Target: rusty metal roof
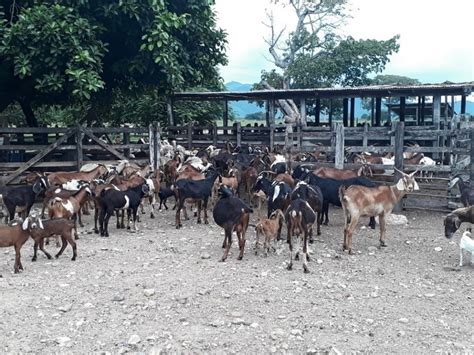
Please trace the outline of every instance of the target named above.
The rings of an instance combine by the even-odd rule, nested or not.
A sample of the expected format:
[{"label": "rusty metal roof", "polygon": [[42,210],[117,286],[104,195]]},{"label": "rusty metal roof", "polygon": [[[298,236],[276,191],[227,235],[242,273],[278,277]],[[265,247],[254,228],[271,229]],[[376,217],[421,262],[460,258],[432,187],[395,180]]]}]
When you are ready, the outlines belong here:
[{"label": "rusty metal roof", "polygon": [[225,100],[229,101],[250,100],[265,100],[313,98],[341,98],[364,97],[386,97],[454,95],[470,95],[474,90],[474,82],[467,82],[463,83],[448,83],[432,84],[410,85],[380,85],[368,86],[346,87],[323,88],[276,90],[260,90],[244,92],[231,91],[213,92],[180,92],[172,94],[170,97],[173,101],[183,100],[192,101],[204,101]]}]

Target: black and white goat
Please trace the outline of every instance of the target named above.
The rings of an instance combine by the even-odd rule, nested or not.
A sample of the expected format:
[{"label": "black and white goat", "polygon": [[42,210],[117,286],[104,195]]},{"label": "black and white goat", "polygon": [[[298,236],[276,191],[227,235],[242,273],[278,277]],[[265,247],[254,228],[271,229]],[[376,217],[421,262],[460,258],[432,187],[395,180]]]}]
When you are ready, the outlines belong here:
[{"label": "black and white goat", "polygon": [[474,205],[474,190],[472,190],[469,184],[463,181],[460,175],[456,175],[456,176],[452,178],[448,186],[449,189],[451,189],[458,185],[460,193],[461,194],[460,199],[464,207]]},{"label": "black and white goat", "polygon": [[[320,226],[322,221],[323,203],[324,198],[321,190],[317,185],[311,186],[306,183],[307,182],[300,181],[292,192],[290,196],[291,200],[302,199],[308,202],[311,207],[313,211],[317,213],[317,235],[321,234]],[[312,227],[309,232],[310,239],[309,242],[313,243]]]},{"label": "black and white goat", "polygon": [[0,196],[0,202],[3,202],[8,212],[7,220],[13,220],[15,217],[15,213],[19,213],[24,220],[28,215],[34,203],[37,196],[50,186],[46,177],[38,177],[32,185],[14,186],[6,186],[2,188]]},{"label": "black and white goat", "polygon": [[136,232],[138,230],[136,225],[137,217],[137,212],[143,197],[149,193],[149,186],[145,183],[135,186],[125,191],[120,191],[113,188],[102,190],[100,197],[100,208],[99,223],[100,235],[107,237],[109,236],[108,227],[109,220],[115,210],[127,210],[128,214],[128,229],[130,229],[130,210],[133,218],[133,228]]}]

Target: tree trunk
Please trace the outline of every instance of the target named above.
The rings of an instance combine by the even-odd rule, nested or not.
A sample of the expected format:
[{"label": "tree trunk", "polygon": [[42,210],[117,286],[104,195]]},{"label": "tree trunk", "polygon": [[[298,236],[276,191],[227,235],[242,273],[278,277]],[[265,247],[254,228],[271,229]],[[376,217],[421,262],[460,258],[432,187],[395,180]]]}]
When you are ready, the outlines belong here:
[{"label": "tree trunk", "polygon": [[19,99],[21,100],[17,100],[24,114],[26,121],[27,125],[30,127],[38,127],[38,121],[31,106],[31,104],[28,100],[24,99]]},{"label": "tree trunk", "polygon": [[[277,103],[280,109],[284,115],[284,119],[285,123],[295,123],[300,121],[300,114],[298,109],[296,105],[293,100],[287,99],[286,100],[280,99],[282,100],[277,100]],[[275,90],[275,88],[271,86],[268,82],[264,81],[261,83],[269,90]]]}]

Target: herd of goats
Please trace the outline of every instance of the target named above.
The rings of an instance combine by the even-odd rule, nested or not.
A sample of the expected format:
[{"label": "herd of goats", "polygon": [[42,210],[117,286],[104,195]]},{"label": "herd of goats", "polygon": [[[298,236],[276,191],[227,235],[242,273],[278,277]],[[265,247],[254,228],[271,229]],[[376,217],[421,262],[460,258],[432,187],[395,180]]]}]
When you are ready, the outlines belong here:
[{"label": "herd of goats", "polygon": [[[223,254],[221,261],[226,261],[232,242],[232,234],[236,232],[239,249],[238,260],[243,258],[246,240],[245,235],[249,225],[255,227],[256,233],[255,253],[258,254],[261,245],[266,256],[280,237],[285,224],[289,254],[288,269],[292,269],[293,261],[302,257],[303,270],[308,273],[308,243],[313,243],[313,228],[319,236],[322,224],[328,224],[328,205],[342,206],[344,216],[343,249],[352,254],[352,239],[354,231],[361,217],[370,217],[369,227],[375,228],[375,217],[378,217],[380,228],[380,247],[385,247],[386,217],[407,193],[418,190],[417,171],[406,173],[398,170],[400,178],[394,185],[379,184],[368,178],[374,171],[372,164],[389,165],[390,157],[365,154],[348,157],[353,162],[363,164],[356,170],[317,167],[317,162],[328,158],[322,153],[301,153],[286,157],[267,148],[227,146],[221,149],[211,146],[205,149],[190,151],[162,140],[160,150],[160,170],[153,171],[149,164],[142,168],[127,161],[119,161],[114,165],[86,164],[77,172],[28,173],[20,186],[0,186],[0,202],[6,210],[5,225],[0,226],[0,247],[14,246],[16,254],[14,268],[15,274],[23,269],[20,257],[20,249],[30,237],[34,240],[34,262],[39,248],[49,260],[53,257],[43,248],[52,236],[63,242],[56,257],[61,256],[69,242],[73,251],[72,261],[76,259],[77,224],[82,227],[82,214],[89,214],[94,209],[94,231],[104,237],[109,237],[109,219],[116,214],[116,229],[125,228],[124,218],[127,213],[127,228],[137,230],[138,211],[145,215],[144,205],[148,204],[151,219],[155,216],[155,204],[168,209],[166,202],[169,197],[175,197],[176,228],[182,228],[181,213],[188,219],[186,205],[196,205],[197,223],[201,223],[201,213],[204,213],[204,223],[208,224],[208,207],[212,209],[214,222],[224,229]],[[450,183],[451,188],[458,184],[464,206],[448,214],[444,220],[446,238],[451,238],[463,222],[474,222],[474,192],[460,176],[454,176]],[[464,232],[460,242],[461,260],[463,250],[469,251],[474,263],[474,244],[469,232]],[[423,159],[427,165],[436,163],[420,154],[404,153],[405,165],[419,164]],[[254,208],[258,208],[259,218],[255,226],[249,223]],[[32,210],[33,204],[42,199],[42,211]],[[263,203],[267,206],[266,217],[261,216]]]}]

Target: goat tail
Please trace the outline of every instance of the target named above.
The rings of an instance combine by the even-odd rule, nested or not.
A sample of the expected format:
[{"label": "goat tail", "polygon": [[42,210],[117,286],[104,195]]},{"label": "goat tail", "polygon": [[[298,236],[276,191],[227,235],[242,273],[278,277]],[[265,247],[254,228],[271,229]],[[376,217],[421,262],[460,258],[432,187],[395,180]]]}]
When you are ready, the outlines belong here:
[{"label": "goat tail", "polygon": [[342,205],[345,200],[344,198],[345,196],[346,187],[343,185],[342,184],[339,188],[339,198],[341,202]]}]

